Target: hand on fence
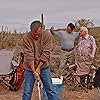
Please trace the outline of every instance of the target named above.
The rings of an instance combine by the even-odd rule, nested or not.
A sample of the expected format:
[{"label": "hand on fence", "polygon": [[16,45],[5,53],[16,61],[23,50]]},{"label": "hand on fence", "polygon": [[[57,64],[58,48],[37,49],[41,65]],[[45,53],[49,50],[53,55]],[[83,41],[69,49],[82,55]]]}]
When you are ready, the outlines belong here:
[{"label": "hand on fence", "polygon": [[51,34],[54,30],[54,27],[52,26],[50,29]]}]

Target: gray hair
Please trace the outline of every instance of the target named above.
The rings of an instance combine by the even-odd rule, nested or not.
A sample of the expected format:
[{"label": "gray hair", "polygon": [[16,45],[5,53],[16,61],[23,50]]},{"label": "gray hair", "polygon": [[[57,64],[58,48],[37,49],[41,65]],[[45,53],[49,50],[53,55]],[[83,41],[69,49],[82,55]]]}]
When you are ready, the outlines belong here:
[{"label": "gray hair", "polygon": [[31,31],[34,29],[36,31],[41,27],[42,29],[42,23],[39,21],[33,21],[30,26]]},{"label": "gray hair", "polygon": [[79,28],[88,34],[88,29],[86,27],[82,26],[82,27]]}]

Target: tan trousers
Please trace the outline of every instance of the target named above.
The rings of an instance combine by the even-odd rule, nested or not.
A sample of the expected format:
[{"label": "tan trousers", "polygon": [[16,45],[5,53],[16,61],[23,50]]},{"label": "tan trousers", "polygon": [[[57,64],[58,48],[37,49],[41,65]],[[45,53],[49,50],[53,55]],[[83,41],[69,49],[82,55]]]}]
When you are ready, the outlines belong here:
[{"label": "tan trousers", "polygon": [[60,75],[62,73],[62,69],[65,68],[66,64],[66,62],[69,62],[69,64],[73,64],[74,62],[75,57],[74,59],[75,55],[74,57],[74,48],[73,50],[69,52],[61,50],[60,59],[60,67],[59,65]]}]

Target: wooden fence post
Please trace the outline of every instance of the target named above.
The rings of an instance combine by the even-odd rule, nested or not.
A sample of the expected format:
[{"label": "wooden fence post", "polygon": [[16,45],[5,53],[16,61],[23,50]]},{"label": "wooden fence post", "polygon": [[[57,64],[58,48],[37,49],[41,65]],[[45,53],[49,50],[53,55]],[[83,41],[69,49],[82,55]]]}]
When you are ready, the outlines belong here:
[{"label": "wooden fence post", "polygon": [[42,12],[41,16],[42,28],[44,30],[45,30],[44,19],[43,13]]}]

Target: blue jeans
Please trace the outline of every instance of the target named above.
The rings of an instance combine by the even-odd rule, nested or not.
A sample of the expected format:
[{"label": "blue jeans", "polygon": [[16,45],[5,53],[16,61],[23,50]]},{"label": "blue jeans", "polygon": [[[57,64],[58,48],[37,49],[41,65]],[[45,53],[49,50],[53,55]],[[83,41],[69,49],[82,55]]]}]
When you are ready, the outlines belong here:
[{"label": "blue jeans", "polygon": [[[50,72],[50,67],[43,69],[41,71],[40,77],[43,84],[44,89],[45,89],[48,99],[49,100],[59,100],[57,96],[55,91],[54,90],[54,86],[53,86]],[[25,73],[25,78],[24,89],[23,93],[22,100],[31,100],[33,89],[35,81],[33,73],[30,71],[26,70]]]}]

